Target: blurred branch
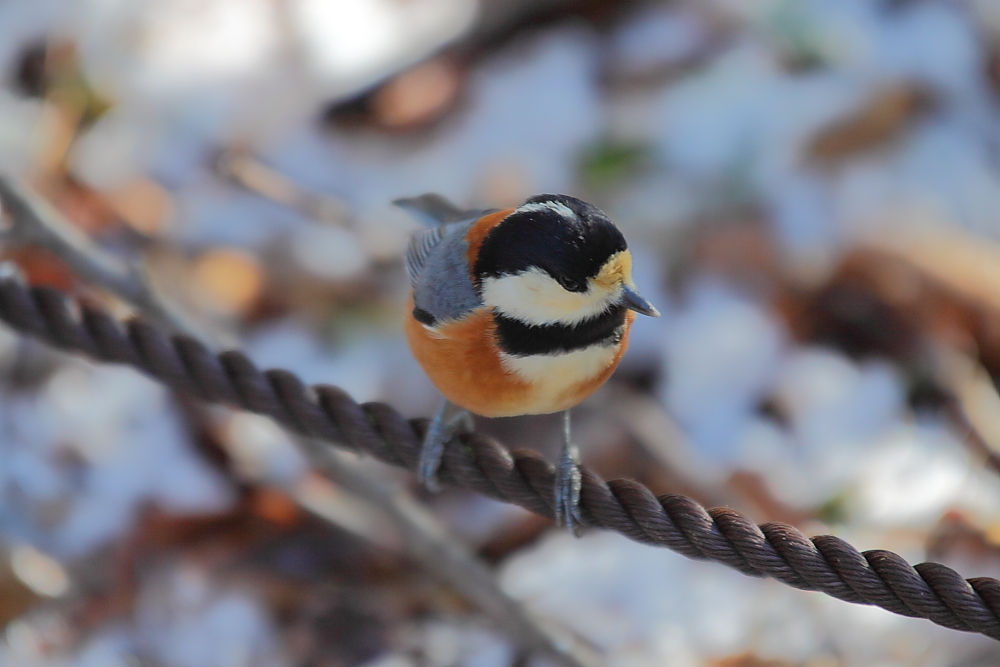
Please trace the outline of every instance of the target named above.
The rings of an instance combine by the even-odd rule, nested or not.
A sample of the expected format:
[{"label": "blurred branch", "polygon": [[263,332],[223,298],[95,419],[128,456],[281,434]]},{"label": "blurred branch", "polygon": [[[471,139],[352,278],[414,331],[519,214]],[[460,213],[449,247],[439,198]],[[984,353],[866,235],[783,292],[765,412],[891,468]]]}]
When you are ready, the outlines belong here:
[{"label": "blurred branch", "polygon": [[[575,637],[561,637],[557,640],[542,629],[521,605],[499,590],[493,572],[477,558],[432,514],[401,487],[364,471],[347,455],[318,440],[299,438],[298,442],[316,468],[327,474],[346,489],[385,511],[402,534],[410,554],[439,576],[448,581],[462,594],[477,605],[499,624],[501,628],[523,648],[544,653],[563,665],[599,665],[598,656]],[[559,644],[569,644],[564,649],[558,648]]]},{"label": "blurred branch", "polygon": [[896,261],[907,271],[882,271],[891,278],[872,282],[887,302],[909,301],[925,332],[921,363],[928,362],[935,384],[943,390],[943,406],[949,418],[963,434],[963,444],[995,473],[1000,474],[1000,397],[990,375],[990,368],[995,369],[998,350],[995,325],[1000,312],[1000,245],[958,228],[903,230],[892,228],[886,231],[872,233],[863,239],[866,249],[878,253],[873,261],[889,266]]},{"label": "blurred branch", "polygon": [[[362,471],[329,446],[316,441],[297,438],[313,466],[332,478],[345,489],[381,510],[403,537],[407,551],[413,558],[448,582],[482,609],[523,648],[543,653],[564,667],[588,667],[599,664],[595,656],[587,654],[579,642],[557,641],[543,630],[524,608],[501,591],[491,571],[482,563],[440,522],[403,489]],[[36,244],[49,250],[61,258],[84,279],[111,292],[150,319],[195,339],[204,339],[203,333],[160,299],[144,271],[119,260],[102,249],[62,219],[59,213],[26,187],[9,178],[0,177],[0,200],[13,221],[7,237],[16,242]],[[332,521],[333,515],[313,507],[306,508],[327,521]],[[303,494],[295,493],[296,499],[302,504]],[[571,649],[561,649],[560,643],[571,645]],[[356,533],[356,525],[345,527]]]},{"label": "blurred branch", "polygon": [[734,495],[711,478],[691,455],[692,450],[686,436],[660,403],[649,396],[632,391],[622,390],[615,393],[610,402],[609,411],[636,442],[662,469],[702,503],[712,506],[733,506],[736,501]]},{"label": "blurred branch", "polygon": [[48,250],[66,262],[73,271],[86,281],[106,290],[133,307],[155,323],[174,332],[195,336],[217,350],[234,345],[232,339],[195,322],[168,303],[157,293],[147,273],[139,263],[128,263],[104,250],[64,219],[60,213],[26,185],[9,176],[0,174],[0,205],[10,218],[10,227],[0,236],[0,240],[10,243],[34,245]]},{"label": "blurred branch", "polygon": [[864,246],[905,262],[921,275],[957,295],[983,307],[1000,312],[1000,244],[957,228],[950,228],[946,230],[922,229],[905,229],[890,227],[880,233],[875,231],[863,239]]},{"label": "blurred branch", "polygon": [[958,426],[966,431],[964,441],[973,453],[981,457],[989,468],[1000,474],[1000,396],[988,372],[971,357],[943,345],[937,345],[931,349],[931,356],[937,378],[952,396],[946,406],[949,416]]},{"label": "blurred branch", "polygon": [[669,486],[709,506],[741,507],[759,521],[778,521],[794,525],[802,523],[809,515],[780,502],[772,493],[759,475],[745,470],[737,470],[727,475],[727,479],[721,479],[707,467],[700,464],[693,455],[694,450],[687,437],[662,404],[649,396],[629,389],[617,388],[610,393],[608,410],[642,450],[657,463],[660,470],[668,479]]},{"label": "blurred branch", "polygon": [[328,195],[317,194],[304,189],[276,170],[268,166],[247,151],[238,149],[227,149],[221,154],[216,162],[216,169],[219,174],[249,191],[300,212],[309,217],[324,222],[346,227],[353,227],[349,209],[345,203],[339,199]]},{"label": "blurred branch", "polygon": [[[401,554],[405,552],[406,546],[394,521],[377,507],[349,489],[345,483],[335,483],[330,472],[324,471],[314,461],[310,461],[311,471],[304,477],[282,486],[282,490],[302,508],[328,523],[333,524],[370,544],[389,551]],[[268,483],[267,479],[256,481]]]}]

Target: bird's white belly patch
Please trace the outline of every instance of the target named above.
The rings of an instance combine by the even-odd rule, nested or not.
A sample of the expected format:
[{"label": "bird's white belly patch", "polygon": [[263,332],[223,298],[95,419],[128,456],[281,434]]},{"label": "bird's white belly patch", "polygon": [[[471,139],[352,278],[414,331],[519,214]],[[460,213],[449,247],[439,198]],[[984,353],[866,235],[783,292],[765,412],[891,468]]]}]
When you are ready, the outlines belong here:
[{"label": "bird's white belly patch", "polygon": [[547,355],[516,356],[501,354],[501,360],[506,370],[513,373],[532,386],[539,406],[557,403],[560,397],[567,389],[593,378],[605,370],[613,361],[619,349],[619,345],[603,346],[596,345],[566,353]]}]

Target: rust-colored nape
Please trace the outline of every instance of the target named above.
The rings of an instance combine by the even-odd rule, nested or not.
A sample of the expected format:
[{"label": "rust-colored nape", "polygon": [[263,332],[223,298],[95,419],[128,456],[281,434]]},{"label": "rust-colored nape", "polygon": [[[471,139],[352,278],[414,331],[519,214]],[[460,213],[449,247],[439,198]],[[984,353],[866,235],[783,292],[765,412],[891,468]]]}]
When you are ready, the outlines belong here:
[{"label": "rust-colored nape", "polygon": [[505,209],[482,217],[466,232],[466,239],[468,246],[466,254],[466,258],[471,276],[474,283],[476,282],[475,270],[475,265],[482,245],[488,233],[514,211],[514,209]]}]

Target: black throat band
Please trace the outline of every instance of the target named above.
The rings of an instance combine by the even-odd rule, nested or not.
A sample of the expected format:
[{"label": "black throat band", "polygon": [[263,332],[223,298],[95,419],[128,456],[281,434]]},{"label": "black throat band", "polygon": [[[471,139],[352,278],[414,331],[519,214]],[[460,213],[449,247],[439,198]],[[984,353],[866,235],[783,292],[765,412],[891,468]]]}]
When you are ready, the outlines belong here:
[{"label": "black throat band", "polygon": [[494,314],[500,347],[503,352],[516,356],[527,356],[565,353],[597,345],[610,346],[618,344],[622,340],[627,309],[623,306],[614,306],[609,310],[595,317],[573,325],[558,324],[540,325],[531,325],[499,313]]}]

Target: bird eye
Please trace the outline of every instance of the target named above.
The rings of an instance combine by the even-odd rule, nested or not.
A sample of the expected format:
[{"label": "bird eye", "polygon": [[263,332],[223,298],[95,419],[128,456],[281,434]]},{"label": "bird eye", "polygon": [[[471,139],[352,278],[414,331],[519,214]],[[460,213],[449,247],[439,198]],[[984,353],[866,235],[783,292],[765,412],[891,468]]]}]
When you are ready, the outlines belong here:
[{"label": "bird eye", "polygon": [[559,283],[565,290],[573,292],[580,291],[580,283],[574,279],[564,276],[557,278]]}]

